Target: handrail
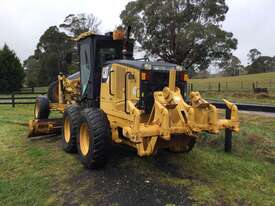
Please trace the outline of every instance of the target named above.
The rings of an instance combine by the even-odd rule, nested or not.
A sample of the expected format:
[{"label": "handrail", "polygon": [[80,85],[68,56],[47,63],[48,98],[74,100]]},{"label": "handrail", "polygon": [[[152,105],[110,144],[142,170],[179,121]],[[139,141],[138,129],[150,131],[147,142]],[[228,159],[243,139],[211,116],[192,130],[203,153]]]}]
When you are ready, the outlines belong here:
[{"label": "handrail", "polygon": [[112,94],[112,90],[111,85],[112,83],[111,78],[112,80],[111,75],[114,71],[112,69],[109,73],[109,94],[112,96],[114,96],[113,92]]},{"label": "handrail", "polygon": [[125,94],[124,92],[125,96],[125,102],[124,109],[126,114],[130,114],[131,113],[127,111],[127,79],[130,73],[131,75],[131,72],[130,72],[126,72],[125,75],[125,83],[124,81],[125,85],[125,89],[124,90]]}]

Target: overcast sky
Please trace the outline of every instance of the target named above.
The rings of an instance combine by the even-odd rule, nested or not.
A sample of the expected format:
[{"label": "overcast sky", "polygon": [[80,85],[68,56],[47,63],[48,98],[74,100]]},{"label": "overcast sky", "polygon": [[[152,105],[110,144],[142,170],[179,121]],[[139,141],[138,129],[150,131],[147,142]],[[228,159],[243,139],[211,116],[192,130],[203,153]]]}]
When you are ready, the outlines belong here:
[{"label": "overcast sky", "polygon": [[[64,18],[69,14],[74,13],[92,13],[102,21],[101,30],[105,32],[113,29],[120,24],[119,14],[129,0],[0,0],[0,48],[5,42],[16,52],[22,61],[32,54],[39,39],[39,38],[48,27],[54,25],[58,25],[63,22]],[[241,59],[243,64],[247,64],[247,59],[246,55],[251,48],[257,48],[265,55],[275,56],[275,0],[226,0],[230,8],[226,20],[223,24],[223,28],[234,33],[239,42],[238,47],[234,54]]]}]

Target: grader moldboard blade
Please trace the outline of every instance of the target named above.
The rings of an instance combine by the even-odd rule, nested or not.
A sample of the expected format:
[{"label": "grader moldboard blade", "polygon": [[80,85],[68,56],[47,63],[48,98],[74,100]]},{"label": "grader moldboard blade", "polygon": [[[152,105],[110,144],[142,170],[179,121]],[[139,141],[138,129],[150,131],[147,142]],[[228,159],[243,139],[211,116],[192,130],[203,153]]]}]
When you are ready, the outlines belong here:
[{"label": "grader moldboard blade", "polygon": [[57,135],[61,133],[62,123],[62,119],[48,119],[40,120],[36,119],[34,120],[30,120],[29,123],[29,132],[28,137],[35,137],[49,135]]}]

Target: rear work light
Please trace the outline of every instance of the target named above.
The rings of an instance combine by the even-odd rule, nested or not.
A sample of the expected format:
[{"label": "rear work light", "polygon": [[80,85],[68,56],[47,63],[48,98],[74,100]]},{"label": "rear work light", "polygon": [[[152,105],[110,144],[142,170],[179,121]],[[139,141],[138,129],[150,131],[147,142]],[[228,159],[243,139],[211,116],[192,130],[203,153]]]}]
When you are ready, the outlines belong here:
[{"label": "rear work light", "polygon": [[180,75],[180,80],[183,81],[188,81],[189,79],[188,73],[187,75],[185,72],[181,72]]},{"label": "rear work light", "polygon": [[150,72],[148,71],[142,71],[141,74],[141,80],[146,81],[150,80]]}]

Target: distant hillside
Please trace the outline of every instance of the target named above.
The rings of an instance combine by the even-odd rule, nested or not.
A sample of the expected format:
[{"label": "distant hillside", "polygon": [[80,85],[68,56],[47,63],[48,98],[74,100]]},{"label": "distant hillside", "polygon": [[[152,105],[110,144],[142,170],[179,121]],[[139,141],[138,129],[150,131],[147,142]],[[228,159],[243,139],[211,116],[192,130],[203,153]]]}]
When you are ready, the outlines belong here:
[{"label": "distant hillside", "polygon": [[238,81],[247,81],[251,82],[262,81],[266,81],[273,80],[275,84],[275,72],[271,72],[269,73],[265,73],[253,74],[245,75],[230,77],[219,77],[204,79],[192,79],[191,78],[190,83],[207,82],[222,82],[226,81],[231,82]]}]

